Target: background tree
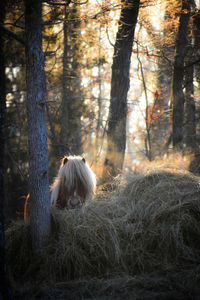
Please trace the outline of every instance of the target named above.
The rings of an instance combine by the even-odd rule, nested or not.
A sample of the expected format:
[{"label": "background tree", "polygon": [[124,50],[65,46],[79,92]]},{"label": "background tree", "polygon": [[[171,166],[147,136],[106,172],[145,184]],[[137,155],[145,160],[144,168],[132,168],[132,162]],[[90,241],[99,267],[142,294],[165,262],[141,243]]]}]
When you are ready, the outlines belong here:
[{"label": "background tree", "polygon": [[189,151],[195,155],[190,163],[189,170],[198,176],[200,173],[200,156],[199,125],[199,106],[197,101],[194,101],[199,98],[199,88],[195,94],[195,89],[194,82],[200,82],[199,77],[199,70],[200,62],[199,64],[200,54],[199,48],[200,44],[200,15],[198,7],[194,4],[194,11],[191,24],[191,35],[190,39],[194,39],[194,43],[191,42],[188,56],[187,60],[186,75],[187,75],[186,82],[186,108],[185,106],[186,111],[185,120],[186,124],[185,128],[186,132],[186,144],[188,148],[189,146]]},{"label": "background tree", "polygon": [[[5,222],[4,215],[4,210],[5,196],[4,189],[5,185],[4,184],[5,168],[4,164],[5,154],[5,123],[6,101],[6,79],[5,72],[4,41],[5,41],[3,32],[0,26],[0,299],[11,299],[11,292],[10,288],[8,284],[7,274],[7,270],[5,258],[5,246],[4,223]],[[6,7],[6,2],[1,0],[0,7],[0,24],[4,24],[5,19]]]},{"label": "background tree", "polygon": [[[196,109],[194,91],[194,65],[193,63],[195,59],[194,52],[194,48],[192,40],[194,37],[193,28],[193,21],[191,18],[191,22],[189,24],[188,40],[188,44],[185,62],[185,105],[184,110],[185,108],[184,130],[185,139],[184,139],[186,146],[187,150],[191,153],[195,153],[196,151],[196,142],[197,144],[196,137]],[[191,12],[192,14],[192,9]]]},{"label": "background tree", "polygon": [[[61,5],[54,3],[49,7],[51,14],[45,22],[45,43],[49,49],[54,48],[56,43],[57,47],[57,50],[53,59],[46,59],[47,87],[50,96],[51,93],[56,99],[56,104],[52,105],[51,109],[48,109],[48,116],[51,144],[51,153],[57,158],[67,154],[82,154],[81,123],[81,117],[85,110],[85,105],[83,100],[84,90],[80,82],[80,77],[82,65],[82,61],[81,50],[83,42],[80,35],[80,5],[68,2]],[[53,28],[50,30],[49,25]]]},{"label": "background tree", "polygon": [[183,144],[183,129],[184,109],[184,105],[185,99],[183,89],[184,67],[184,63],[186,52],[186,48],[188,43],[188,39],[187,35],[188,31],[188,25],[190,16],[191,6],[191,1],[183,0],[181,9],[180,14],[179,24],[178,31],[176,39],[176,43],[174,63],[173,69],[172,86],[172,104],[173,126],[173,130],[172,137],[174,150],[176,148],[182,148]]},{"label": "background tree", "polygon": [[69,146],[68,136],[69,115],[70,117],[69,110],[69,106],[68,102],[70,101],[70,96],[71,98],[69,87],[69,79],[70,81],[69,74],[68,66],[69,56],[69,44],[68,46],[69,40],[68,36],[69,32],[68,27],[69,22],[68,15],[68,10],[66,5],[64,8],[63,35],[63,44],[64,49],[63,51],[62,66],[63,70],[62,77],[62,97],[61,104],[60,119],[61,123],[60,130],[60,143],[59,141],[60,147],[59,152],[61,157],[67,154],[69,154]]},{"label": "background tree", "polygon": [[[149,85],[147,81],[147,92],[148,98],[153,98],[148,104],[146,108],[146,118],[148,123],[149,133],[145,134],[150,136],[151,144],[151,158],[153,159],[162,155],[168,151],[168,147],[171,140],[170,128],[171,126],[171,119],[169,113],[169,102],[171,90],[172,74],[172,63],[174,56],[175,39],[176,35],[178,22],[177,20],[177,16],[180,10],[180,1],[176,0],[175,1],[167,0],[160,3],[160,10],[163,11],[163,18],[160,24],[160,29],[156,30],[157,22],[152,22],[152,9],[147,9],[146,7],[140,10],[140,14],[139,25],[144,27],[138,39],[141,43],[138,46],[139,51],[138,55],[141,56],[145,54],[145,60],[150,61],[154,60],[156,68],[155,74],[150,74],[150,76],[154,78],[154,82],[151,86],[153,97],[149,97],[148,88],[149,90]],[[147,39],[148,43],[146,47],[143,46],[147,40],[143,41],[142,34],[144,35],[144,30],[148,35]],[[149,77],[149,72],[144,70],[145,79]],[[146,62],[144,60],[143,65],[146,66]]]},{"label": "background tree", "polygon": [[27,119],[25,105],[25,74],[24,43],[24,11],[23,2],[7,1],[6,10],[6,15],[3,34],[5,43],[4,44],[5,54],[4,59],[6,74],[6,115],[5,132],[6,136],[5,143],[5,165],[6,175],[4,179],[5,183],[5,194],[6,198],[5,205],[5,213],[7,221],[16,216],[16,211],[19,210],[19,207],[23,207],[24,200],[22,196],[28,192],[28,188],[27,179],[28,175],[27,162],[27,130],[26,121]]},{"label": "background tree", "polygon": [[126,144],[126,126],[127,104],[127,95],[129,87],[129,78],[130,62],[134,37],[135,28],[136,26],[140,0],[134,1],[126,1],[122,3],[122,8],[114,50],[112,69],[111,92],[107,136],[107,150],[104,165],[104,177],[109,176],[115,176],[122,170],[124,159]]}]

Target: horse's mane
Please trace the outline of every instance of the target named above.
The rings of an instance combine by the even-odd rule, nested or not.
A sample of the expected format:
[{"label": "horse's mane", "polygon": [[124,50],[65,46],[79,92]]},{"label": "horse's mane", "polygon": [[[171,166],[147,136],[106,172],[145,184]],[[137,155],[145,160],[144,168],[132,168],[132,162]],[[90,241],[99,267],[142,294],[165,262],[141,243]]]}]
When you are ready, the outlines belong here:
[{"label": "horse's mane", "polygon": [[64,184],[69,193],[70,192],[76,188],[78,189],[81,184],[82,193],[84,194],[86,199],[92,198],[93,195],[95,191],[96,183],[96,179],[94,174],[85,160],[85,159],[79,156],[71,156],[67,157],[63,157],[60,168],[58,172],[58,174],[50,188],[51,194],[51,205],[56,205],[56,202],[58,198],[61,184]]}]

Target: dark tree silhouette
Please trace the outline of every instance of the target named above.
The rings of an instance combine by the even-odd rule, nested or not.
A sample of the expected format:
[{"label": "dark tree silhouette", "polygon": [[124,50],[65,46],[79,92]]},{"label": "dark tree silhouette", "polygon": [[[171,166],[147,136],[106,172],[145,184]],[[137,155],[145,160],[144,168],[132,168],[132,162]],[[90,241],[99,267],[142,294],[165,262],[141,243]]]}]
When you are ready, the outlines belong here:
[{"label": "dark tree silhouette", "polygon": [[191,6],[191,1],[186,0],[182,0],[182,5],[181,9],[180,16],[178,31],[176,39],[175,52],[172,81],[172,107],[173,127],[173,131],[172,135],[173,145],[174,148],[182,148],[183,138],[183,129],[184,109],[184,105],[185,99],[183,89],[184,67],[184,61],[186,53],[186,49],[188,42],[187,36],[188,30],[188,25],[190,16]]},{"label": "dark tree silhouette", "polygon": [[[68,104],[70,97],[70,92],[68,87],[69,85],[68,81],[69,82],[68,57],[69,56],[68,49],[68,11],[67,6],[64,7],[65,11],[65,15],[63,23],[63,32],[64,38],[63,42],[64,46],[63,57],[62,62],[63,66],[62,81],[62,97],[61,106],[60,119],[61,123],[60,136],[60,143],[59,152],[61,157],[67,154],[69,154],[68,135],[69,111],[69,104]],[[70,1],[67,2],[70,3]]]},{"label": "dark tree silhouette", "polygon": [[79,48],[80,24],[79,16],[80,10],[75,2],[70,8],[70,14],[68,6],[72,0],[67,0],[65,8],[65,16],[63,24],[63,36],[64,34],[63,44],[64,48],[63,53],[62,63],[63,67],[62,80],[62,95],[60,115],[60,145],[59,150],[60,156],[72,153],[79,156],[82,152],[81,134],[81,122],[80,120],[82,115],[83,105],[81,99],[81,95],[80,70],[78,59]]},{"label": "dark tree silhouette", "polygon": [[36,251],[44,246],[47,241],[50,231],[50,211],[49,188],[48,165],[47,131],[46,129],[45,112],[45,85],[44,62],[44,54],[42,48],[42,4],[40,0],[25,0],[25,22],[26,44],[26,69],[27,91],[27,101],[26,99],[28,118],[28,129],[29,151],[29,173],[30,195],[30,220],[32,240],[33,249]]},{"label": "dark tree silhouette", "polygon": [[[4,156],[5,146],[4,128],[5,122],[6,100],[5,72],[5,67],[4,46],[4,42],[3,31],[0,27],[0,299],[11,299],[11,291],[8,284],[7,277],[5,257],[5,246],[4,223],[4,202],[5,198],[4,189],[4,162],[5,154]],[[0,4],[0,23],[3,24],[5,17],[5,6],[6,4],[4,0]]]},{"label": "dark tree silhouette", "polygon": [[112,69],[111,90],[110,104],[108,121],[107,140],[107,151],[104,166],[104,170],[103,175],[105,178],[109,176],[115,176],[122,170],[124,159],[126,144],[126,126],[127,104],[127,95],[129,88],[129,73],[134,35],[139,9],[140,0],[130,0],[122,2],[122,8],[114,50]]}]

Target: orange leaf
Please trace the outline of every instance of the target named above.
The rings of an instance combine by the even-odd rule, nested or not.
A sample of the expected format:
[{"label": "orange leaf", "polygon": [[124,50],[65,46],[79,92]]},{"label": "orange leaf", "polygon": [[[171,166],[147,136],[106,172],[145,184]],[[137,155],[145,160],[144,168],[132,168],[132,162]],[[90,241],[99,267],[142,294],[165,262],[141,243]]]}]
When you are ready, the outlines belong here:
[{"label": "orange leaf", "polygon": [[184,9],[182,12],[185,14],[188,14],[189,12],[189,10],[188,9]]}]

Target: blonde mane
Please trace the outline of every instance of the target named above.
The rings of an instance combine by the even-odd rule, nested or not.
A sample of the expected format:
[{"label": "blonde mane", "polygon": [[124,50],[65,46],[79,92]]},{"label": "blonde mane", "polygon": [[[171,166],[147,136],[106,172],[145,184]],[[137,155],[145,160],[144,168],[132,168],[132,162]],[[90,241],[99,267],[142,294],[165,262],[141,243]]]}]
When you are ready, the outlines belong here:
[{"label": "blonde mane", "polygon": [[58,174],[53,183],[50,187],[51,197],[51,205],[54,206],[57,204],[57,201],[61,194],[65,194],[64,196],[67,202],[70,197],[76,197],[76,195],[81,198],[82,198],[82,202],[92,198],[94,194],[96,186],[96,180],[95,175],[85,160],[85,159],[79,156],[70,156],[63,158],[61,164]]}]

